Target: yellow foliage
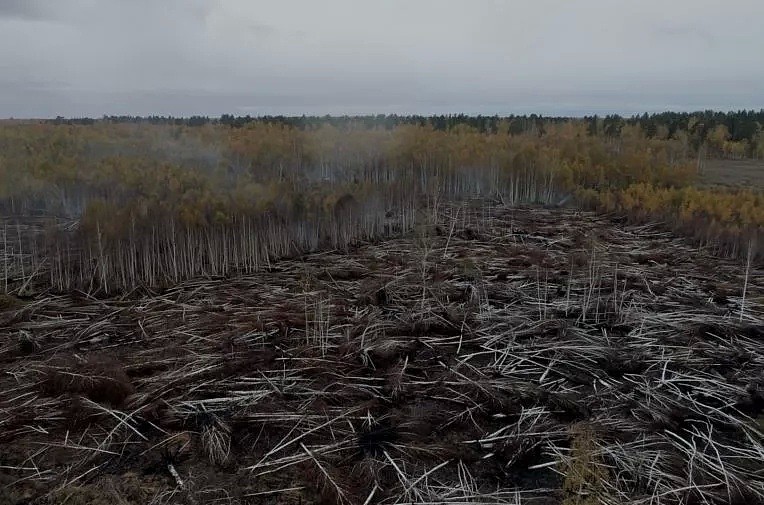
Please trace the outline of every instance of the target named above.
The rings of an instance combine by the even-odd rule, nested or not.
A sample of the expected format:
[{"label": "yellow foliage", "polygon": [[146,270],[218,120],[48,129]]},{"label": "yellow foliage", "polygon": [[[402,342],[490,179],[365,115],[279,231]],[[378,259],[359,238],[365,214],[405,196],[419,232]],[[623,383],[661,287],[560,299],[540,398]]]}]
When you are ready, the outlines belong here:
[{"label": "yellow foliage", "polygon": [[[764,225],[761,192],[694,189],[695,165],[688,148],[689,134],[680,131],[670,139],[664,130],[648,139],[638,126],[624,126],[620,138],[590,136],[582,120],[545,124],[543,135],[537,130],[510,135],[511,124],[504,122],[495,133],[483,133],[462,124],[445,131],[417,125],[402,125],[389,130],[358,127],[337,128],[328,124],[306,130],[254,121],[239,129],[212,125],[196,127],[99,123],[89,126],[18,124],[0,126],[0,202],[22,196],[40,199],[82,194],[86,206],[82,221],[82,232],[117,238],[130,229],[150,229],[153,224],[173,221],[187,229],[229,223],[240,217],[265,214],[318,216],[330,213],[346,192],[360,201],[363,195],[387,195],[395,191],[437,193],[474,177],[486,193],[512,186],[537,187],[549,194],[575,192],[581,202],[609,211],[620,211],[639,219],[661,218],[683,226],[702,226],[741,234]],[[724,126],[710,131],[708,142],[734,157],[747,147],[731,141]],[[344,183],[327,182],[327,174],[343,174]],[[762,134],[755,148],[764,146]],[[530,189],[525,197],[536,198]]]}]

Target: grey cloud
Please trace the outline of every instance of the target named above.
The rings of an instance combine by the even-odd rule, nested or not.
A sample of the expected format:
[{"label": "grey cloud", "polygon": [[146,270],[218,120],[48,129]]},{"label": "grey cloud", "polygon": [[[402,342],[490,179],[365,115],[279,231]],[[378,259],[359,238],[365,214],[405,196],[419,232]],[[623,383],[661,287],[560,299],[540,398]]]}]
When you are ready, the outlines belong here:
[{"label": "grey cloud", "polygon": [[673,23],[663,23],[652,29],[652,33],[657,37],[669,43],[683,43],[694,44],[707,49],[717,45],[717,38],[713,31],[702,27],[684,22],[677,22]]},{"label": "grey cloud", "polygon": [[40,19],[46,19],[46,11],[45,7],[41,2],[34,0],[3,0],[0,3],[0,18]]},{"label": "grey cloud", "polygon": [[764,105],[764,69],[759,62],[764,41],[758,22],[764,14],[764,1],[740,0],[736,11],[711,0],[616,2],[609,0],[539,0],[535,1],[401,0],[283,0],[279,2],[241,0],[0,0],[0,116],[34,116],[123,114],[317,113],[406,112],[554,113],[627,112],[668,108],[758,108]]}]

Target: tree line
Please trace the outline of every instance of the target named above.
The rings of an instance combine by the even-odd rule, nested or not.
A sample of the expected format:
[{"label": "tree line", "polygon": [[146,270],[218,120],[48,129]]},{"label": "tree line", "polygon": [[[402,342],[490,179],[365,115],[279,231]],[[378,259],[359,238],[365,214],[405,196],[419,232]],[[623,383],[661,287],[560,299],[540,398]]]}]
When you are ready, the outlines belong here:
[{"label": "tree line", "polygon": [[639,126],[647,138],[687,138],[693,150],[708,156],[745,157],[764,158],[764,109],[760,110],[675,112],[647,113],[626,117],[615,114],[600,116],[596,115],[579,118],[530,114],[501,116],[455,114],[426,116],[418,115],[315,116],[259,116],[224,114],[218,117],[196,115],[188,117],[158,116],[104,116],[100,119],[59,117],[44,121],[56,125],[92,125],[98,122],[185,126],[194,127],[209,125],[222,125],[233,128],[240,128],[253,123],[278,125],[303,130],[314,130],[326,125],[342,129],[382,129],[391,130],[404,125],[411,125],[430,128],[439,131],[448,131],[465,125],[481,133],[517,135],[532,133],[544,136],[546,125],[580,121],[587,125],[586,133],[591,136],[620,137],[624,126]]}]

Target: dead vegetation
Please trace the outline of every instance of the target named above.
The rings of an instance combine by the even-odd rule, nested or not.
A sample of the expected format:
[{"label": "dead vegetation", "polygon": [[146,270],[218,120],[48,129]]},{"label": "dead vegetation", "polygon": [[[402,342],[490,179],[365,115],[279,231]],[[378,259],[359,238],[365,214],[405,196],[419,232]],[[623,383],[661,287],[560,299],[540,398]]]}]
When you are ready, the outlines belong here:
[{"label": "dead vegetation", "polygon": [[636,227],[569,210],[443,207],[439,225],[396,239],[270,263],[269,271],[228,278],[192,280],[160,293],[144,289],[101,300],[80,293],[43,297],[0,311],[0,358],[4,372],[0,379],[0,503],[215,503],[238,504],[339,503],[623,504],[760,503],[764,498],[762,415],[764,411],[764,289],[761,265],[711,257],[651,225]]},{"label": "dead vegetation", "polygon": [[56,364],[43,366],[39,371],[40,377],[38,384],[40,393],[47,396],[54,397],[62,395],[74,395],[86,398],[93,401],[115,407],[121,406],[127,397],[133,393],[134,389],[127,374],[118,362],[104,357],[94,356],[85,359],[78,356],[73,356],[66,359],[58,359]]},{"label": "dead vegetation", "polygon": [[703,185],[712,186],[719,185],[733,187],[746,187],[751,188],[760,187],[764,187],[764,161],[757,159],[743,159],[739,160],[723,159],[709,159],[707,160],[702,160],[700,175],[700,180]]}]

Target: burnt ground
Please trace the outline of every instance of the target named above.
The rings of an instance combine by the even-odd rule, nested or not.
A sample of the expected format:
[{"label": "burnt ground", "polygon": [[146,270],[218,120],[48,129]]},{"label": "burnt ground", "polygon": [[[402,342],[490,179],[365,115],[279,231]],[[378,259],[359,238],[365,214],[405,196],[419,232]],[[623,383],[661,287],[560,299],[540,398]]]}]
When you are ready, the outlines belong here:
[{"label": "burnt ground", "polygon": [[161,292],[144,289],[104,300],[83,294],[49,295],[0,307],[0,503],[204,504],[375,503],[760,503],[764,494],[764,326],[764,278],[760,264],[747,268],[739,261],[715,258],[652,226],[634,226],[570,210],[494,208],[489,210],[448,209],[441,222],[403,238],[274,262],[268,272],[226,279],[198,279]]}]

